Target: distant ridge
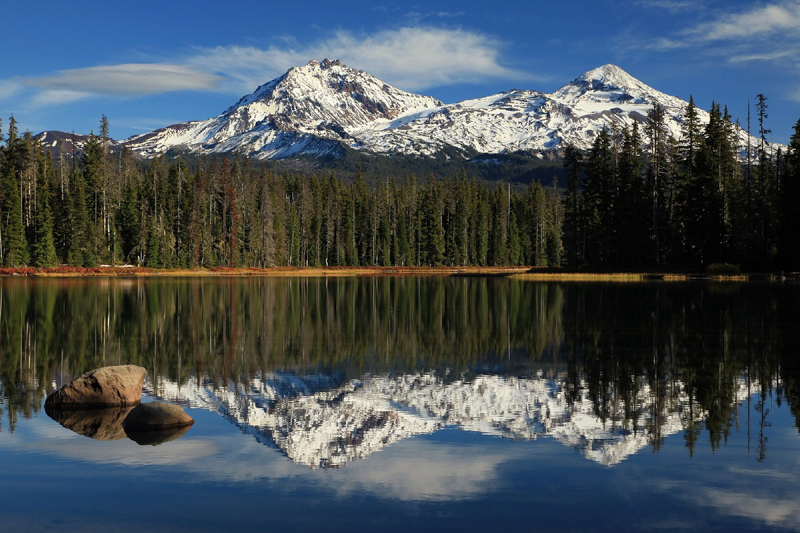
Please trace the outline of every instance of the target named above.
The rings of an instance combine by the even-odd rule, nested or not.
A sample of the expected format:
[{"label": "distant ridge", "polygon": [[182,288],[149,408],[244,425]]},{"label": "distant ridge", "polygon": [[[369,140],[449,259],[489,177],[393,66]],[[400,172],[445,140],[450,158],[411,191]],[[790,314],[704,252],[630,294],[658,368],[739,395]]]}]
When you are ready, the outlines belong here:
[{"label": "distant ridge", "polygon": [[[644,121],[655,103],[665,109],[667,130],[674,136],[680,136],[682,118],[687,102],[677,97],[667,95],[641,82],[616,65],[608,64],[592,69],[550,94],[529,90],[514,90],[447,105],[434,98],[402,91],[362,71],[349,68],[337,60],[323,59],[292,68],[283,75],[261,86],[216,117],[177,124],[126,139],[118,144],[147,159],[170,150],[180,150],[199,155],[221,153],[241,153],[256,159],[283,159],[297,156],[340,157],[346,147],[370,153],[432,157],[443,153],[468,158],[480,155],[535,153],[562,148],[567,142],[587,150],[602,129],[627,126]],[[44,132],[39,136],[47,146],[58,147],[73,137],[55,132]],[[710,119],[707,112],[698,109],[699,120],[705,123]],[[739,129],[740,145],[747,143],[747,133]],[[86,141],[78,135],[76,144]]]}]

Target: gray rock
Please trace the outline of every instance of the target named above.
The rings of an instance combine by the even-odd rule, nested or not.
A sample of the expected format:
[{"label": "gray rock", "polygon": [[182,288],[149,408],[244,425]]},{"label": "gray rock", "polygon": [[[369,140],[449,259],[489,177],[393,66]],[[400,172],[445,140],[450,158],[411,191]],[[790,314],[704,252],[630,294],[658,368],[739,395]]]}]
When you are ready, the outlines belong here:
[{"label": "gray rock", "polygon": [[136,406],[128,415],[123,423],[126,433],[146,431],[157,431],[190,426],[195,422],[180,406],[158,402],[151,402]]},{"label": "gray rock", "polygon": [[46,398],[45,409],[80,409],[90,407],[104,407],[134,405],[141,402],[142,387],[147,372],[143,367],[132,365],[115,366],[103,367],[86,373],[66,384]]}]

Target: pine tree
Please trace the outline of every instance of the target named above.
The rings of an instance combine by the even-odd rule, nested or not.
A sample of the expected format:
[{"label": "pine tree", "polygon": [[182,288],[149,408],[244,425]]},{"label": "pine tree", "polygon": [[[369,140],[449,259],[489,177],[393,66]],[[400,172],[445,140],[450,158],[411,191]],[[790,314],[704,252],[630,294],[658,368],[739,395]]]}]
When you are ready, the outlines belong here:
[{"label": "pine tree", "polygon": [[581,152],[569,143],[565,148],[563,164],[566,173],[567,185],[564,201],[564,219],[563,224],[565,261],[568,268],[576,268],[583,262],[583,258],[581,242],[582,224],[581,184],[582,156]]},{"label": "pine tree", "polygon": [[614,215],[616,208],[616,197],[615,168],[610,136],[608,130],[604,128],[594,141],[588,156],[586,166],[586,175],[584,191],[583,216],[585,223],[585,239],[586,259],[587,263],[597,266],[609,264],[613,259],[616,251],[613,246],[616,241],[616,233],[617,229],[614,225]]},{"label": "pine tree", "polygon": [[11,115],[6,142],[5,156],[3,160],[2,177],[2,218],[0,222],[0,253],[4,266],[14,267],[25,266],[27,258],[27,244],[25,236],[25,228],[23,223],[22,196],[20,176],[24,168],[23,145],[19,137],[15,117]]},{"label": "pine tree", "polygon": [[772,132],[766,128],[767,111],[767,98],[762,94],[758,94],[756,104],[759,141],[757,156],[758,163],[755,176],[751,176],[750,186],[749,233],[747,241],[749,264],[758,269],[768,269],[773,259],[773,251],[774,241],[773,237],[775,216],[774,211],[776,191],[775,177],[773,169],[773,163],[766,136]]},{"label": "pine tree", "polygon": [[648,204],[643,174],[644,164],[644,156],[642,152],[642,140],[639,134],[638,123],[634,122],[630,130],[626,128],[622,131],[623,138],[617,171],[619,189],[615,224],[618,228],[617,241],[617,265],[624,268],[638,268],[650,263],[648,253],[651,230]]},{"label": "pine tree", "polygon": [[90,240],[89,219],[86,201],[86,196],[83,173],[74,168],[70,181],[70,188],[68,197],[69,207],[68,221],[70,229],[67,256],[67,264],[71,266],[94,266],[94,257]]},{"label": "pine tree", "polygon": [[50,183],[51,183],[52,166],[49,162],[49,154],[46,160],[40,147],[38,154],[41,159],[40,169],[41,173],[39,177],[37,190],[38,200],[35,213],[35,239],[32,246],[32,265],[39,267],[46,267],[55,265],[58,261],[53,234],[53,218],[50,205],[51,201]]},{"label": "pine tree", "polygon": [[779,247],[781,268],[790,271],[800,270],[800,119],[794,126],[794,132],[790,139],[789,149],[786,159],[786,164],[782,173],[780,213],[780,236]]},{"label": "pine tree", "polygon": [[667,200],[666,196],[669,171],[668,144],[668,138],[665,121],[666,111],[660,104],[656,103],[648,114],[646,131],[648,140],[648,164],[646,176],[647,191],[650,201],[649,220],[652,264],[661,265],[663,261],[663,229]]},{"label": "pine tree", "polygon": [[426,185],[420,195],[420,244],[421,256],[419,260],[423,265],[436,266],[444,264],[445,256],[445,239],[443,223],[443,206],[441,188],[434,176],[430,174]]}]

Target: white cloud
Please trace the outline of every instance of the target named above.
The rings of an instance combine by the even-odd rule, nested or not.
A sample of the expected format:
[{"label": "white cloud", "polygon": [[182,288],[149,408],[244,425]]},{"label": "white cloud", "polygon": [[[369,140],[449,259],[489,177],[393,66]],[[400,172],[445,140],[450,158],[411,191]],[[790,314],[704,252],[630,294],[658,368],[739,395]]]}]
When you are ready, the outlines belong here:
[{"label": "white cloud", "polygon": [[21,85],[17,82],[10,80],[0,80],[0,100],[8,98],[18,93],[22,89]]},{"label": "white cloud", "polygon": [[[745,11],[724,14],[713,20],[693,25],[672,38],[661,38],[653,40],[647,47],[651,49],[664,50],[692,47],[704,44],[713,44],[718,43],[727,46],[733,44],[738,48],[759,44],[769,48],[767,55],[773,54],[772,49],[786,47],[786,42],[794,44],[790,47],[797,56],[796,47],[800,33],[800,0],[792,0],[784,2],[757,6]],[[649,4],[659,0],[649,0]]]},{"label": "white cloud", "polygon": [[183,65],[163,63],[158,64],[132,63],[116,65],[92,67],[59,71],[50,76],[25,79],[23,83],[49,91],[70,92],[76,94],[82,93],[129,96],[134,95],[157,94],[166,92],[186,90],[204,90],[213,89],[220,79],[217,75],[192,69]]},{"label": "white cloud", "polygon": [[492,490],[502,483],[498,475],[499,466],[515,458],[513,453],[498,453],[497,449],[478,446],[467,448],[445,447],[418,439],[411,439],[395,444],[389,449],[381,450],[381,455],[369,459],[375,462],[380,461],[380,469],[366,462],[348,464],[349,474],[346,482],[337,479],[331,488],[344,497],[355,493],[371,492],[384,497],[407,501],[438,501],[470,499]]},{"label": "white cloud", "polygon": [[782,35],[788,35],[796,38],[800,32],[800,1],[791,1],[754,7],[750,10],[738,13],[727,14],[713,21],[699,25],[691,29],[687,33],[690,37],[704,41],[711,41],[754,38],[759,39],[769,39]]},{"label": "white cloud", "polygon": [[776,526],[789,529],[800,529],[800,508],[794,499],[779,499],[766,494],[754,495],[752,491],[744,490],[709,489],[705,494],[700,497],[700,503],[714,507],[733,516],[741,516],[761,522],[769,526]]},{"label": "white cloud", "polygon": [[31,97],[30,104],[33,108],[70,103],[96,96],[93,93],[80,91],[68,90],[49,89],[37,92]]},{"label": "white cloud", "polygon": [[746,54],[734,56],[729,59],[730,62],[735,63],[757,61],[774,61],[787,59],[796,63],[800,58],[797,50],[776,50],[771,52]]},{"label": "white cloud", "polygon": [[0,453],[23,451],[97,464],[122,465],[132,467],[164,466],[191,474],[193,478],[201,481],[231,483],[250,481],[269,482],[291,479],[298,483],[311,481],[317,487],[322,486],[341,497],[370,493],[378,497],[403,501],[450,501],[474,498],[503,484],[498,472],[503,464],[519,458],[519,452],[509,448],[500,451],[490,446],[457,446],[431,442],[424,439],[407,439],[397,442],[364,460],[350,463],[340,470],[332,470],[326,475],[290,461],[276,450],[237,430],[222,419],[204,413],[205,419],[196,418],[217,433],[213,438],[197,434],[194,427],[189,429],[185,436],[160,446],[141,446],[125,438],[114,442],[94,440],[77,434],[40,415],[20,426],[11,438],[8,432],[0,433]]},{"label": "white cloud", "polygon": [[208,48],[198,47],[170,60],[150,63],[130,63],[56,71],[49,75],[0,81],[0,98],[9,97],[25,87],[30,94],[26,99],[29,105],[37,107],[67,103],[98,96],[131,97],[179,91],[210,91],[227,93],[239,96],[280,75],[293,66],[306,64],[311,59],[339,59],[350,67],[366,71],[391,84],[405,90],[418,91],[451,84],[480,82],[489,79],[535,79],[529,75],[502,65],[503,43],[494,37],[470,30],[427,27],[404,27],[397,29],[358,34],[342,30],[336,31],[327,38],[303,46],[288,37],[279,45],[263,48],[231,45]]},{"label": "white cloud", "polygon": [[391,84],[405,90],[416,91],[457,83],[469,83],[492,79],[530,78],[530,76],[501,65],[503,43],[493,37],[467,30],[418,27],[407,27],[394,30],[386,30],[371,34],[356,34],[342,30],[335,32],[331,38],[298,48],[288,43],[283,47],[258,48],[235,46],[196,49],[196,54],[185,61],[194,68],[223,75],[228,79],[219,87],[230,92],[251,91],[257,86],[281,74],[293,66],[304,64],[312,59],[339,59],[350,67],[366,71]]},{"label": "white cloud", "polygon": [[679,12],[694,10],[705,7],[702,3],[695,0],[639,0],[635,3],[644,7],[670,11],[674,13]]},{"label": "white cloud", "polygon": [[408,90],[421,90],[433,87],[458,83],[471,83],[494,78],[518,78],[527,76],[501,65],[500,60],[502,44],[494,38],[478,33],[462,30],[410,27],[381,32],[370,36],[355,36],[346,32],[338,32],[334,38],[318,47],[319,52],[329,51],[354,67],[365,70],[392,84]]}]

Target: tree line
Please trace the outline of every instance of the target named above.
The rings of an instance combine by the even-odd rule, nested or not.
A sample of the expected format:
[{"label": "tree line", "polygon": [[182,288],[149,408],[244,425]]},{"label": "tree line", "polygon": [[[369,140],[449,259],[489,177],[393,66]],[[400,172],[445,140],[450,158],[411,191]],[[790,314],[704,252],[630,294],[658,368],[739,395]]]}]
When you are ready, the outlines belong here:
[{"label": "tree line", "polygon": [[442,181],[431,175],[422,183],[413,175],[368,181],[361,175],[348,179],[257,167],[244,157],[199,160],[192,169],[179,157],[169,163],[161,156],[145,164],[126,151],[113,155],[108,147],[107,120],[103,118],[99,136],[91,136],[80,156],[54,158],[29,134],[19,135],[12,116],[2,154],[3,192],[0,254],[3,265],[44,267],[60,264],[83,266],[134,264],[156,268],[265,267],[278,266],[459,265],[560,264],[561,201],[558,188],[533,183],[525,189],[497,186],[461,175]]},{"label": "tree line", "polygon": [[727,109],[713,102],[709,121],[704,127],[691,97],[684,113],[680,137],[670,136],[666,126],[664,109],[655,104],[642,125],[602,131],[595,139],[590,150],[585,154],[568,145],[565,150],[564,165],[567,172],[567,186],[564,197],[563,262],[566,267],[596,267],[705,269],[714,264],[730,264],[753,270],[800,269],[800,235],[797,230],[800,219],[800,120],[795,126],[788,150],[774,149],[767,140],[767,98],[758,94],[755,107],[758,129],[755,143],[751,141],[749,112],[746,143],[741,140],[739,125],[733,123]]},{"label": "tree line", "polygon": [[449,177],[388,177],[367,180],[361,172],[354,179],[262,167],[241,156],[201,159],[188,163],[179,156],[169,162],[163,155],[145,163],[126,150],[111,153],[107,118],[103,115],[98,136],[92,135],[80,153],[53,157],[30,133],[20,134],[12,115],[0,154],[0,263],[6,267],[69,265],[79,267],[132,264],[156,268],[185,268],[299,266],[527,265],[587,269],[704,269],[713,264],[728,263],[752,270],[797,269],[800,261],[800,153],[800,120],[787,151],[774,150],[768,142],[766,97],[759,95],[756,105],[759,142],[742,144],[729,114],[713,103],[708,124],[703,127],[692,99],[687,106],[679,139],[668,134],[664,109],[655,104],[645,121],[631,127],[603,129],[585,154],[570,145],[564,149],[565,189],[533,182],[527,186],[492,183],[468,177],[465,172]]}]

